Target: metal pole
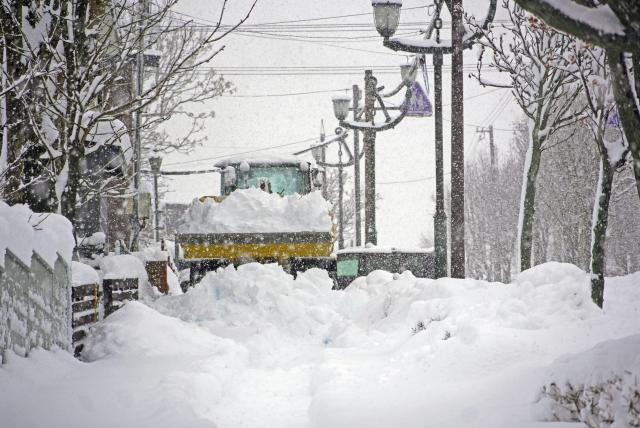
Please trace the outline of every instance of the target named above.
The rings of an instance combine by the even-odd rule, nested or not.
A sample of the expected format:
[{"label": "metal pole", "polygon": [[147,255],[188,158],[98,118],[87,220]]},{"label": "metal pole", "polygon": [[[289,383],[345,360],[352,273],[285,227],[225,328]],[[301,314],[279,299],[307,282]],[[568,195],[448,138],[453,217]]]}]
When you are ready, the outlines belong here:
[{"label": "metal pole", "polygon": [[444,179],[443,164],[443,129],[442,106],[442,73],[443,55],[440,51],[433,54],[434,73],[435,111],[435,141],[436,195],[436,209],[434,217],[434,236],[435,258],[435,278],[447,277],[447,218],[444,205],[444,187],[443,183]]},{"label": "metal pole", "polygon": [[[354,138],[354,151],[355,155],[354,164],[354,188],[355,210],[355,226],[356,246],[361,246],[361,211],[360,178],[360,159],[359,152],[360,154],[359,134],[357,130],[353,130]],[[353,85],[352,91],[353,95],[353,114],[354,120],[357,120],[357,113],[359,106],[360,90],[357,85]]]},{"label": "metal pole", "polygon": [[451,0],[452,30],[452,73],[451,134],[451,276],[455,278],[465,278],[465,272],[464,188],[464,115],[463,92],[463,50],[462,37],[464,33],[462,18],[463,13],[462,0]]},{"label": "metal pole", "polygon": [[[363,132],[364,136],[365,166],[365,243],[377,244],[376,216],[375,209],[375,198],[376,194],[375,187],[375,145],[376,131],[369,129]],[[365,102],[364,106],[365,110],[364,114],[366,123],[372,123],[374,119],[375,109],[376,80],[371,70],[365,70]]]},{"label": "metal pole", "polygon": [[158,178],[159,174],[156,172],[153,173],[154,183],[154,238],[157,243],[159,240],[159,231],[160,227],[159,220],[159,210],[158,187]]},{"label": "metal pole", "polygon": [[[325,200],[328,200],[328,192],[327,173],[326,168],[323,168],[323,173],[322,171],[323,176],[322,195]],[[326,147],[322,146],[320,149],[320,159],[322,163],[326,162]],[[321,124],[320,142],[323,143],[326,138],[324,127],[324,123],[322,119]]]},{"label": "metal pole", "polygon": [[339,213],[339,225],[338,248],[340,249],[344,248],[344,224],[343,193],[344,189],[343,178],[342,153],[342,140],[339,144],[339,150],[338,177],[339,193],[338,197]]},{"label": "metal pole", "polygon": [[138,24],[138,49],[136,61],[136,96],[138,99],[138,109],[136,113],[134,134],[135,146],[134,182],[135,192],[133,203],[133,217],[131,250],[135,251],[138,250],[138,245],[140,228],[139,209],[139,200],[141,161],[141,137],[142,115],[141,102],[140,98],[142,94],[144,75],[144,59],[143,55],[144,41],[144,23],[146,8],[146,0],[140,1],[140,18]]}]

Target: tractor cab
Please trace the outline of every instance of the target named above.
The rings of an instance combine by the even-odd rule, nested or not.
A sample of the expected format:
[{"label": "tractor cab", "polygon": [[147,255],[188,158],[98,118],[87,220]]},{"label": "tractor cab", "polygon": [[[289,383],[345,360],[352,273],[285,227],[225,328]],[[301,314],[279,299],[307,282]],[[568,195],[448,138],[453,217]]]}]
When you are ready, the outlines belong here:
[{"label": "tractor cab", "polygon": [[297,194],[303,195],[309,193],[315,188],[322,187],[322,176],[309,162],[293,157],[261,157],[259,158],[231,158],[218,162],[215,166],[220,169],[221,177],[221,185],[220,192],[221,196],[227,196],[236,189],[258,188],[269,193],[276,193],[282,196]]}]

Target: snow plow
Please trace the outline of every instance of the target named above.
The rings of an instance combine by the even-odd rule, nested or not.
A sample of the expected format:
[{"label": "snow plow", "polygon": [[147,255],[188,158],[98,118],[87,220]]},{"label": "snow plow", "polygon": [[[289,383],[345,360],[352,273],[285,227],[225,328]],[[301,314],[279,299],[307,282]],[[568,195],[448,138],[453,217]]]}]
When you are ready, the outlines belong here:
[{"label": "snow plow", "polygon": [[206,272],[231,264],[237,265],[249,262],[271,263],[278,262],[291,274],[314,267],[326,269],[332,274],[335,270],[335,259],[331,257],[335,231],[329,204],[317,190],[322,184],[320,173],[308,162],[289,157],[262,157],[253,159],[241,158],[227,159],[216,164],[221,176],[220,195],[204,196],[194,200],[182,220],[176,239],[176,258],[180,263],[182,269],[188,268],[190,272],[190,284],[194,285]]}]

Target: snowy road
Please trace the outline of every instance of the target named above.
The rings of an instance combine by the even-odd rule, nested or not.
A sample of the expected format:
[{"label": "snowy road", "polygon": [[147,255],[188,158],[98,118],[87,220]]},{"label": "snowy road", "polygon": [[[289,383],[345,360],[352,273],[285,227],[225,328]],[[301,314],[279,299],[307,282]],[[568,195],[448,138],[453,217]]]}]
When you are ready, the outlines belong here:
[{"label": "snowy road", "polygon": [[[548,427],[577,425],[538,422],[543,410],[533,403],[540,387],[549,380],[549,365],[563,354],[587,351],[601,341],[640,334],[640,274],[608,281],[603,313],[590,302],[587,276],[573,266],[550,263],[524,273],[515,284],[507,285],[470,280],[418,280],[406,274],[396,279],[380,271],[360,280],[345,291],[330,291],[331,284],[323,271],[311,271],[294,281],[276,266],[247,265],[208,276],[197,288],[182,296],[166,297],[151,303],[132,303],[110,317],[94,333],[82,363],[65,354],[37,351],[28,359],[13,357],[0,371],[0,413],[3,427],[114,427],[275,427],[279,428],[362,427]],[[601,368],[584,366],[585,374]]]}]

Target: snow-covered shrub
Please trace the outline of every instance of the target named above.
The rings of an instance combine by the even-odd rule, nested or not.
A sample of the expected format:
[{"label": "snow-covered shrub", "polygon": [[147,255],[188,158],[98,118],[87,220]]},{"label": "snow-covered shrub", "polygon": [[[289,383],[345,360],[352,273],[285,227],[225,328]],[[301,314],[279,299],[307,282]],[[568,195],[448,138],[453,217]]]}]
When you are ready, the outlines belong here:
[{"label": "snow-covered shrub", "polygon": [[536,409],[541,419],[565,422],[581,422],[591,428],[612,427],[640,427],[640,334],[621,339],[602,343],[585,353],[561,358],[552,367],[551,380],[541,388],[536,404]]}]

